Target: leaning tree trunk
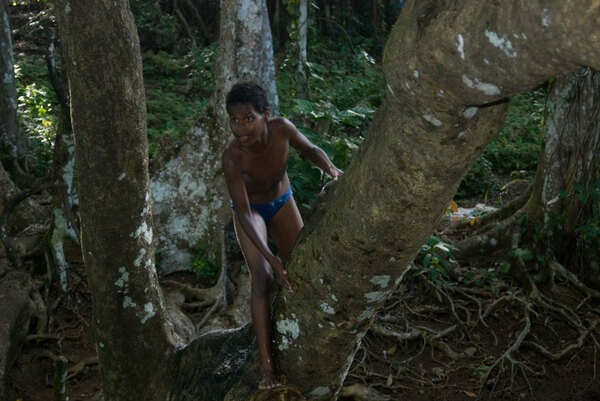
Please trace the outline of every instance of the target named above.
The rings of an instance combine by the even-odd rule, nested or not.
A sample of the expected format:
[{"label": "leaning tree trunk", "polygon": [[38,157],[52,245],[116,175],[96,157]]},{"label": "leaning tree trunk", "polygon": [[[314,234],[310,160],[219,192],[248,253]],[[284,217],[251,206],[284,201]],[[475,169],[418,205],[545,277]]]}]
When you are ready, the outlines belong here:
[{"label": "leaning tree trunk", "polygon": [[278,297],[274,309],[277,347],[280,351],[280,363],[289,379],[314,399],[332,399],[338,391],[352,362],[352,357],[376,312],[394,289],[422,244],[442,215],[464,174],[503,125],[508,97],[534,87],[549,77],[576,69],[581,62],[596,67],[600,62],[600,47],[587,38],[598,36],[598,25],[589,23],[600,16],[600,8],[590,8],[587,2],[556,3],[536,1],[502,4],[462,1],[444,3],[425,1],[408,3],[389,38],[385,54],[386,98],[375,118],[370,131],[341,182],[325,203],[326,209],[311,219],[293,253],[288,271],[296,292]]},{"label": "leaning tree trunk", "polygon": [[221,4],[219,55],[216,65],[215,87],[210,105],[195,125],[180,141],[161,151],[157,165],[152,168],[152,191],[157,239],[157,249],[161,250],[161,273],[165,274],[173,271],[188,269],[195,255],[202,251],[205,259],[209,259],[221,266],[222,224],[230,215],[221,167],[220,157],[230,137],[228,120],[224,105],[225,95],[234,83],[243,80],[255,80],[267,88],[272,111],[276,111],[278,107],[271,36],[265,0],[257,2],[246,0],[223,0]]},{"label": "leaning tree trunk", "polygon": [[21,167],[25,164],[25,158],[27,141],[18,123],[17,114],[17,99],[16,84],[14,72],[14,66],[15,62],[13,53],[12,38],[8,10],[8,0],[0,0],[0,76],[2,80],[0,87],[0,154],[3,155],[2,161],[8,172],[16,178],[20,178],[24,175]]},{"label": "leaning tree trunk", "polygon": [[[596,185],[600,163],[600,72],[587,69],[556,79],[549,94],[544,131],[545,144],[540,156],[534,182],[532,195],[522,211],[529,216],[530,223],[553,228],[554,237],[548,245],[553,251],[554,256],[565,266],[577,266],[579,276],[597,284],[600,277],[600,272],[597,260],[598,251],[596,247],[586,247],[577,228],[582,226],[591,213],[593,199],[589,195]],[[550,222],[553,217],[561,216],[560,229],[558,221]],[[564,192],[572,196],[563,196]]]},{"label": "leaning tree trunk", "polygon": [[[394,289],[423,242],[438,221],[465,172],[504,123],[506,97],[531,88],[553,75],[575,70],[583,62],[597,69],[600,65],[600,48],[588,39],[600,37],[600,26],[589,22],[600,18],[600,8],[589,9],[587,1],[492,4],[462,0],[444,3],[425,1],[411,2],[391,34],[385,56],[386,98],[366,139],[343,178],[310,220],[291,256],[288,271],[296,292],[276,297],[274,313],[279,359],[289,382],[297,385],[309,399],[335,399],[356,350],[375,313]],[[106,400],[247,400],[257,381],[249,381],[248,368],[257,366],[249,329],[209,334],[180,349],[172,338],[154,271],[151,242],[150,199],[147,179],[143,95],[138,44],[126,1],[107,2],[91,0],[84,5],[60,1],[57,6],[63,41],[66,47],[79,178],[83,249],[94,303],[94,323]],[[550,47],[539,46],[552,38]]]}]

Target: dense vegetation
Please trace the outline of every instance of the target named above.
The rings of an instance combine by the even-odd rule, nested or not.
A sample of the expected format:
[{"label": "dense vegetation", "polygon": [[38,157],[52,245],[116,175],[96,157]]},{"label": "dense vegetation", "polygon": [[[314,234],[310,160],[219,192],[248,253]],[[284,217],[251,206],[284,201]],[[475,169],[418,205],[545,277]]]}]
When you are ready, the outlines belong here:
[{"label": "dense vegetation", "polygon": [[[369,124],[383,96],[383,81],[380,64],[384,39],[397,13],[390,2],[381,2],[381,19],[375,36],[373,27],[358,18],[351,8],[338,8],[340,24],[320,16],[319,2],[313,2],[314,14],[310,25],[308,42],[307,89],[302,95],[297,90],[297,65],[294,18],[296,2],[289,0],[286,5],[285,15],[274,22],[276,56],[278,89],[280,97],[280,114],[290,119],[315,143],[324,148],[336,164],[345,168],[367,132]],[[151,158],[156,155],[159,139],[165,135],[178,139],[192,126],[211,95],[213,71],[218,50],[213,41],[192,41],[184,35],[176,16],[147,2],[133,1],[132,5],[142,42],[147,101],[148,134]],[[541,139],[545,93],[544,88],[514,98],[506,126],[499,137],[493,142],[467,175],[457,193],[458,199],[496,197],[502,186],[511,179],[530,178],[535,170]],[[42,175],[50,163],[53,137],[57,122],[57,100],[51,85],[43,57],[25,52],[16,53],[20,119],[30,140],[37,174]],[[302,210],[308,211],[326,178],[311,164],[292,153],[289,166],[289,173]],[[285,35],[281,33],[285,24]]]}]

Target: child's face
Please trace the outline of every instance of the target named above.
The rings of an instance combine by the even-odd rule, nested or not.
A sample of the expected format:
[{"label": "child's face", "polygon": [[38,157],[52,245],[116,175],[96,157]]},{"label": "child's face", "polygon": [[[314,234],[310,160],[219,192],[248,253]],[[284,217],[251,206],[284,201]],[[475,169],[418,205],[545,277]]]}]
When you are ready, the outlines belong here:
[{"label": "child's face", "polygon": [[269,117],[269,111],[268,109],[262,114],[256,111],[254,107],[250,104],[243,103],[234,105],[230,108],[229,115],[229,120],[231,129],[234,135],[240,142],[243,146],[249,146],[259,140],[264,131],[266,123]]}]

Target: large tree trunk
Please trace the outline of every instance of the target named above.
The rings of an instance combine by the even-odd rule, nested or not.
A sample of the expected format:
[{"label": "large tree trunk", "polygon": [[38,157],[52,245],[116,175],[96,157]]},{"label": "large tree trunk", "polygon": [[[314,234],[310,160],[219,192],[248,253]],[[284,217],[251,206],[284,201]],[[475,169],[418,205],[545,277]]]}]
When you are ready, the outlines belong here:
[{"label": "large tree trunk", "polygon": [[[409,3],[388,42],[385,60],[387,95],[366,139],[341,182],[325,199],[308,223],[287,267],[296,292],[276,296],[274,314],[279,360],[289,382],[298,386],[309,399],[335,399],[355,351],[375,314],[399,282],[412,259],[441,216],[465,172],[503,125],[507,97],[536,85],[552,76],[577,69],[580,63],[600,67],[600,49],[590,38],[600,38],[600,26],[591,22],[600,18],[600,7],[591,8],[585,0],[562,2],[532,1],[499,5],[465,0],[443,3],[432,0]],[[148,184],[143,101],[139,49],[126,1],[71,3],[62,0],[57,5],[69,76],[79,178],[83,250],[94,303],[94,323],[106,400],[246,400],[257,383],[249,379],[256,361],[248,329],[208,334],[184,348],[173,339],[157,282],[152,258],[150,199]],[[552,39],[550,47],[539,45]]]},{"label": "large tree trunk", "polygon": [[290,381],[299,385],[302,391],[316,399],[330,399],[335,396],[350,366],[353,355],[373,316],[393,290],[422,244],[441,217],[464,174],[503,125],[508,96],[532,88],[550,76],[576,69],[581,62],[599,65],[600,48],[588,40],[599,27],[587,23],[600,15],[600,8],[590,9],[586,1],[568,3],[524,2],[509,5],[462,1],[442,4],[430,1],[408,3],[391,34],[385,51],[386,99],[378,111],[368,135],[334,193],[325,202],[324,209],[311,219],[293,253],[288,270],[295,293],[278,297],[273,311],[281,364]]},{"label": "large tree trunk", "polygon": [[8,0],[0,0],[0,76],[2,80],[0,87],[0,154],[3,155],[2,162],[8,171],[13,177],[20,178],[23,174],[21,167],[24,166],[27,143],[26,137],[24,136],[18,123],[17,114],[17,99],[16,84],[14,72],[14,66],[15,62],[13,53],[12,38],[8,10]]},{"label": "large tree trunk", "polygon": [[257,2],[246,0],[223,0],[221,4],[221,15],[219,48],[213,97],[207,110],[201,115],[197,124],[178,142],[168,149],[163,149],[161,159],[152,170],[152,189],[157,237],[157,249],[161,249],[161,273],[188,269],[194,257],[202,250],[207,258],[220,265],[222,242],[221,225],[230,215],[225,186],[221,170],[220,156],[230,138],[229,124],[224,105],[225,95],[236,81],[253,80],[263,84],[268,91],[272,110],[278,111],[278,101],[275,83],[275,70],[268,14],[265,0]]},{"label": "large tree trunk", "polygon": [[93,295],[93,322],[102,381],[106,400],[166,400],[172,378],[164,373],[172,370],[176,341],[166,315],[154,265],[154,249],[152,245],[152,217],[148,170],[148,152],[146,134],[146,117],[139,42],[127,0],[111,1],[94,0],[86,2],[59,1],[56,8],[70,89],[72,125],[75,135],[75,157],[79,177],[78,184],[80,204],[82,250],[90,288]]},{"label": "large tree trunk", "polygon": [[[600,72],[582,68],[579,72],[557,78],[549,95],[544,130],[545,145],[540,155],[532,195],[523,210],[530,218],[530,223],[551,228],[554,237],[549,245],[557,259],[565,266],[577,266],[579,276],[597,284],[600,279],[600,269],[597,262],[598,249],[585,247],[577,228],[583,225],[591,213],[593,200],[589,195],[596,185],[600,163]],[[573,195],[564,197],[564,193]],[[557,216],[561,216],[560,223]]]}]

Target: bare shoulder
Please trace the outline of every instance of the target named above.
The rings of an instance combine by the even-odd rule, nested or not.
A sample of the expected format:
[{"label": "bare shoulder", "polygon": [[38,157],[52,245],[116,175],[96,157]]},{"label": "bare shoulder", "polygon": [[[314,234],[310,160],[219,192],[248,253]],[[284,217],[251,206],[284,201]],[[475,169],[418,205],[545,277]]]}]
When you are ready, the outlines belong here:
[{"label": "bare shoulder", "polygon": [[223,152],[221,156],[221,160],[223,167],[227,170],[235,167],[236,163],[239,159],[240,155],[239,156],[239,151],[236,145],[235,146],[235,140],[229,143]]},{"label": "bare shoulder", "polygon": [[293,123],[287,119],[283,117],[273,117],[268,122],[268,126],[270,131],[277,136],[282,136],[288,138],[294,133],[297,132],[297,129]]}]

